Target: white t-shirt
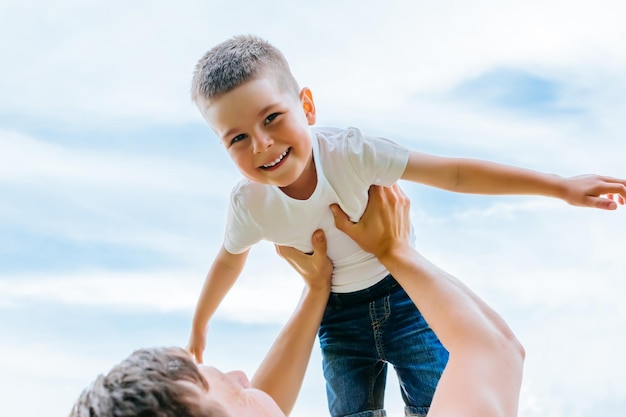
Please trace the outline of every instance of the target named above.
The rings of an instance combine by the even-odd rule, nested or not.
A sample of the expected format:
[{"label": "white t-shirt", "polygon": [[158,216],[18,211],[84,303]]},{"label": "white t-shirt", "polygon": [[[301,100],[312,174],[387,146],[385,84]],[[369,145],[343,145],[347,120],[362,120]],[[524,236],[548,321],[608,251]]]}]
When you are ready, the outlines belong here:
[{"label": "white t-shirt", "polygon": [[275,186],[252,182],[246,179],[241,180],[232,191],[225,236],[224,247],[230,253],[241,253],[261,240],[294,247],[305,252],[312,252],[311,237],[315,230],[323,228],[327,241],[327,253],[333,264],[332,291],[344,293],[364,289],[376,283],[389,273],[373,255],[364,251],[351,239],[335,227],[329,205],[336,202],[355,221],[359,220],[367,205],[369,188],[371,184],[389,186],[399,180],[408,162],[409,150],[386,139],[363,135],[358,129],[311,128],[313,155],[317,173],[317,185],[312,195],[306,200],[297,200],[288,196]]}]

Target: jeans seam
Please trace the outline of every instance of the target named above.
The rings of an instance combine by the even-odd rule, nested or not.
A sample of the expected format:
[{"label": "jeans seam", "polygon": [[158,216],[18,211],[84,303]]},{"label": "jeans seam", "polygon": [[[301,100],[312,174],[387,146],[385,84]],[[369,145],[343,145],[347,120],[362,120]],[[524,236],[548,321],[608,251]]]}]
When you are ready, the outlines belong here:
[{"label": "jeans seam", "polygon": [[376,349],[378,355],[380,360],[385,360],[384,348],[382,338],[382,333],[381,331],[382,323],[376,316],[376,306],[375,302],[370,302],[369,305],[371,325],[372,325],[372,331]]}]

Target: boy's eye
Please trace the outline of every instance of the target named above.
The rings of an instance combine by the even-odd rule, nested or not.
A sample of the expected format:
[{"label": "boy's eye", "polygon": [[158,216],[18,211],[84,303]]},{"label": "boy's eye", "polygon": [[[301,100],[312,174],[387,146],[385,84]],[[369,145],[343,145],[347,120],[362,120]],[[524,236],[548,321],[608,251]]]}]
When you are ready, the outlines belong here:
[{"label": "boy's eye", "polygon": [[244,134],[241,134],[236,136],[231,140],[230,144],[232,145],[240,141],[245,139],[248,136]]},{"label": "boy's eye", "polygon": [[264,120],[264,124],[266,125],[273,121],[275,118],[279,116],[279,113],[272,113]]}]

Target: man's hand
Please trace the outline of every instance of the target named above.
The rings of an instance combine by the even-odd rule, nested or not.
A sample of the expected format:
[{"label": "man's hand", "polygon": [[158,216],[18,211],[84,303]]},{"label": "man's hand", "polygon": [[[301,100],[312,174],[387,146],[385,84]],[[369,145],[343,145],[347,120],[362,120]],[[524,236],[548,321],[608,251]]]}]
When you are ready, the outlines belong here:
[{"label": "man's hand", "polygon": [[394,184],[390,187],[371,186],[368,193],[369,197],[367,208],[358,223],[353,223],[337,204],[329,206],[334,215],[336,227],[348,235],[364,250],[373,254],[379,258],[391,252],[394,247],[409,245],[410,229],[409,211],[410,201],[398,185]]},{"label": "man's hand", "polygon": [[330,284],[333,266],[330,260],[327,256],[327,244],[323,230],[316,230],[312,236],[313,254],[306,254],[292,247],[275,245],[277,253],[289,263],[303,278],[308,288],[313,290],[330,291]]}]

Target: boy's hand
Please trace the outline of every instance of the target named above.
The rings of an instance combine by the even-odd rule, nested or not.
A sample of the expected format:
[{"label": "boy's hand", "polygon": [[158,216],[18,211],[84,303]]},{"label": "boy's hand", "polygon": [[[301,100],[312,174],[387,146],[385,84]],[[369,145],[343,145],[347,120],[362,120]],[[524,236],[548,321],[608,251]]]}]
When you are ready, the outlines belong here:
[{"label": "boy's hand", "polygon": [[589,207],[610,210],[617,210],[618,204],[624,205],[626,201],[626,180],[609,177],[594,175],[582,175],[580,176],[566,178],[565,183],[566,193],[563,199],[570,204],[576,206]]},{"label": "boy's hand", "polygon": [[308,288],[312,290],[317,290],[329,292],[333,266],[327,255],[327,246],[325,236],[323,230],[316,230],[312,236],[313,254],[306,254],[292,247],[275,245],[277,253],[289,263],[303,278]]},{"label": "boy's hand", "polygon": [[195,360],[197,364],[203,364],[203,353],[205,349],[206,343],[206,329],[203,331],[194,331],[193,329],[186,349],[192,356]]},{"label": "boy's hand", "polygon": [[392,187],[371,186],[368,193],[369,197],[366,209],[358,223],[353,223],[337,204],[329,206],[333,213],[336,227],[345,233],[351,238],[364,250],[373,254],[378,258],[393,252],[394,248],[403,246],[410,245],[410,224],[409,215],[410,201],[398,185],[394,183]]}]

